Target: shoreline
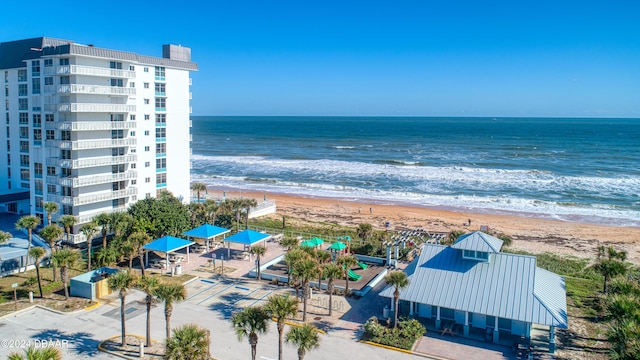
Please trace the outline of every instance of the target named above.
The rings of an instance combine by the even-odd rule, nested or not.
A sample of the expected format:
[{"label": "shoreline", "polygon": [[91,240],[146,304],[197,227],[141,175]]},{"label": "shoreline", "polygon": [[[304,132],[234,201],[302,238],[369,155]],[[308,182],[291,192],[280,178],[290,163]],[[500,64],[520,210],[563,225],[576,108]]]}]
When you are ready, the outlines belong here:
[{"label": "shoreline", "polygon": [[245,191],[241,189],[226,189],[214,186],[208,186],[208,197],[213,198],[223,198],[224,192],[228,198],[249,197],[260,201],[265,198],[276,201],[277,214],[301,218],[311,221],[353,226],[363,223],[370,223],[375,229],[384,229],[386,221],[390,222],[389,230],[398,227],[422,227],[430,231],[448,232],[452,230],[462,230],[467,232],[480,230],[481,226],[488,226],[491,230],[508,235],[514,240],[511,249],[533,253],[549,252],[595,259],[599,245],[612,246],[619,250],[627,251],[629,261],[640,265],[640,227],[597,224],[526,216],[522,214],[495,214],[483,213],[471,210],[465,211],[437,208],[420,207],[408,204],[387,204],[363,201],[318,197],[310,197],[270,192]]}]

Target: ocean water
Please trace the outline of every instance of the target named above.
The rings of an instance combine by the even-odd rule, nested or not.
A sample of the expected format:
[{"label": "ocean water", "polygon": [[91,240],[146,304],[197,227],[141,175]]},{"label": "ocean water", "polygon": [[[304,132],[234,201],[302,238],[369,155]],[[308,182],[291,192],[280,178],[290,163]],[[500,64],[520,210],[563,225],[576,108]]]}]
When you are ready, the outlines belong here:
[{"label": "ocean water", "polygon": [[515,213],[526,216],[615,225],[640,226],[640,119],[492,118],[341,117],[193,117],[192,178],[220,189],[262,191],[383,203],[399,203],[427,207],[501,214]]}]

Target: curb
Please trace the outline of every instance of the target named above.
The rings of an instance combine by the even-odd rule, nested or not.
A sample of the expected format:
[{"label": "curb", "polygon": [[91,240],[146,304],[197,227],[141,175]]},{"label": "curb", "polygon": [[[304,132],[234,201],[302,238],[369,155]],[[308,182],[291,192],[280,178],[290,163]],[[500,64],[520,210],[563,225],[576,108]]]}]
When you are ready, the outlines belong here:
[{"label": "curb", "polygon": [[[115,356],[123,359],[132,360],[139,359],[139,357],[131,357],[123,355],[110,351],[109,351],[103,347],[103,343],[106,341],[114,339],[121,337],[121,335],[117,335],[108,338],[105,340],[101,341],[98,345],[98,350],[107,354]],[[126,334],[126,336],[131,336],[135,337],[139,339],[145,339],[144,337],[134,334]]]},{"label": "curb", "polygon": [[91,305],[84,308],[85,311],[89,311],[97,308],[102,305],[99,301],[97,302],[96,303],[96,304]]}]

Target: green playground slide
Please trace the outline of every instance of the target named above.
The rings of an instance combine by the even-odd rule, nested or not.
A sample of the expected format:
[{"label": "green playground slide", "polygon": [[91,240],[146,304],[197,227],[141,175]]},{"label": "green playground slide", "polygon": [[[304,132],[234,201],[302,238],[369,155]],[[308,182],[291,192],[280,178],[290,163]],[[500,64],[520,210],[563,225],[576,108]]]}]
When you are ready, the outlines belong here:
[{"label": "green playground slide", "polygon": [[368,265],[364,263],[360,262],[357,263],[357,264],[360,268],[364,269],[363,270],[368,268]]},{"label": "green playground slide", "polygon": [[362,275],[357,274],[350,269],[348,269],[347,274],[348,272],[349,279],[353,281],[357,281],[361,279],[362,277]]}]

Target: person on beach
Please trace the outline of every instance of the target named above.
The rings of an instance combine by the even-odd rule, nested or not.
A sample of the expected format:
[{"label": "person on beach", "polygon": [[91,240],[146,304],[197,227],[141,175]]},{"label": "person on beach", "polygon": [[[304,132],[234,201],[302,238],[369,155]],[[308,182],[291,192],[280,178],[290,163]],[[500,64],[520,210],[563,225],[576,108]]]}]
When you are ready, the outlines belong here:
[{"label": "person on beach", "polygon": [[369,211],[370,209],[370,214],[372,214],[372,210],[373,212],[372,207],[370,207]]},{"label": "person on beach", "polygon": [[360,215],[361,211],[361,207],[358,207],[358,212]]}]

